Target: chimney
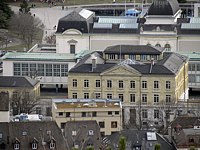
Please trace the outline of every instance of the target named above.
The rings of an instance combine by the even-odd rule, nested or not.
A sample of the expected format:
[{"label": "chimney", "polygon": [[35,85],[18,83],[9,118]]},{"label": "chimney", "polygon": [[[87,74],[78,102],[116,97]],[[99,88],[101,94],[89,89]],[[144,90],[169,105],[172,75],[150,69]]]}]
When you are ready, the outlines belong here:
[{"label": "chimney", "polygon": [[96,65],[97,61],[96,63],[97,59],[97,56],[96,58],[93,54],[91,57],[92,61],[92,72],[95,67],[96,69]]},{"label": "chimney", "polygon": [[151,58],[151,64],[149,73],[153,72],[152,71],[152,70],[154,63],[154,58]]}]

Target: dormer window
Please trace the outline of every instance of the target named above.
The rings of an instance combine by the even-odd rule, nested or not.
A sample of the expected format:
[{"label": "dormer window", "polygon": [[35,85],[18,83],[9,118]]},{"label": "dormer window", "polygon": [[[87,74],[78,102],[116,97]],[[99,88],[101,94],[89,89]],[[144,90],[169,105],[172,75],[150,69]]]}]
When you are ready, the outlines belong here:
[{"label": "dormer window", "polygon": [[37,150],[38,148],[38,140],[35,138],[34,138],[31,144],[32,150]]},{"label": "dormer window", "polygon": [[20,146],[20,144],[19,143],[15,143],[14,146],[14,150],[19,150]]},{"label": "dormer window", "polygon": [[15,150],[19,150],[20,148],[20,142],[16,137],[15,140],[13,144],[13,149]]},{"label": "dormer window", "polygon": [[32,150],[38,149],[37,148],[37,143],[32,143]]},{"label": "dormer window", "polygon": [[55,147],[55,143],[51,142],[53,143],[50,143],[50,149],[54,149]]},{"label": "dormer window", "polygon": [[52,136],[52,140],[51,138],[49,146],[50,150],[51,150],[55,149],[56,145],[56,142],[54,138]]}]

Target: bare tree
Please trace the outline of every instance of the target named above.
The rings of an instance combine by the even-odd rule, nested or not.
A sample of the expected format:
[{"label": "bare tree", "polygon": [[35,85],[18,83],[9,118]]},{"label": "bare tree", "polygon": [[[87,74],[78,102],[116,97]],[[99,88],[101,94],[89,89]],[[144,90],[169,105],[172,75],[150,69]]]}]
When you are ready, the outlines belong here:
[{"label": "bare tree", "polygon": [[10,21],[10,29],[18,34],[18,35],[26,44],[28,49],[29,49],[31,44],[32,44],[33,40],[36,39],[39,32],[42,32],[43,26],[43,25],[40,19],[34,16],[32,16],[29,14],[20,13],[18,14],[13,15]]},{"label": "bare tree", "polygon": [[11,107],[13,111],[13,113],[14,115],[23,113],[27,113],[28,114],[34,111],[34,107],[38,104],[38,97],[35,97],[34,94],[30,93],[28,92],[30,91],[24,90],[16,90],[14,93],[13,91],[13,95],[10,101],[11,101]]}]

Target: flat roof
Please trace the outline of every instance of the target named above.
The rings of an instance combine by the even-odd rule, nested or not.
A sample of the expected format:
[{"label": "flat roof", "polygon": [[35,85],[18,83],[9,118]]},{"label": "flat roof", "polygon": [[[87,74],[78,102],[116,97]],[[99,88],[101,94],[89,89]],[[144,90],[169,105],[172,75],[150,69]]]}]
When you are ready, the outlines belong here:
[{"label": "flat roof", "polygon": [[58,53],[33,53],[17,52],[9,52],[7,53],[0,59],[5,60],[16,60],[33,61],[59,61],[63,62],[70,61],[75,61],[75,54]]},{"label": "flat roof", "polygon": [[55,104],[57,108],[57,109],[74,108],[89,108],[87,107],[94,108],[121,108],[121,101],[118,99],[115,100],[111,99],[52,99],[53,103],[55,103]]},{"label": "flat roof", "polygon": [[200,59],[200,52],[178,52],[178,51],[176,52],[180,54],[188,57],[190,61],[199,61]]}]

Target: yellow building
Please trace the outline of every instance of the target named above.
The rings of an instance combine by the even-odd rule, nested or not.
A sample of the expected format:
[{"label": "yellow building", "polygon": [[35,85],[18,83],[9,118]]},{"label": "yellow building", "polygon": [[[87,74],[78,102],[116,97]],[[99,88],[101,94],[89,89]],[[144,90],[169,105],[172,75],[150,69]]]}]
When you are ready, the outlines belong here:
[{"label": "yellow building", "polygon": [[99,125],[100,129],[102,135],[109,135],[113,132],[120,131],[122,128],[122,108],[121,101],[119,100],[98,99],[97,99],[53,99],[52,102],[52,115],[53,119],[57,122],[58,126],[62,129],[64,129],[65,125],[66,122],[71,121],[77,121],[92,120],[96,120]]},{"label": "yellow building", "polygon": [[[21,113],[31,113],[25,108],[31,109],[35,106],[37,99],[40,95],[40,84],[39,80],[36,80],[29,77],[11,76],[0,76],[0,92],[8,92],[9,96],[9,100],[11,101],[11,109],[14,115]],[[22,111],[26,111],[27,112],[22,112]]]},{"label": "yellow building", "polygon": [[138,119],[141,114],[143,124],[150,122],[156,125],[161,122],[164,117],[161,106],[168,104],[173,104],[180,100],[188,100],[188,58],[184,56],[174,53],[166,53],[162,54],[163,58],[153,61],[153,59],[148,63],[144,63],[133,60],[128,59],[120,62],[121,63],[105,63],[106,61],[96,53],[91,54],[82,59],[86,61],[81,61],[73,68],[69,71],[68,78],[69,83],[68,88],[68,94],[69,98],[109,98],[107,99],[117,98],[121,99],[123,108],[123,123],[128,124],[133,123],[137,123]]}]

